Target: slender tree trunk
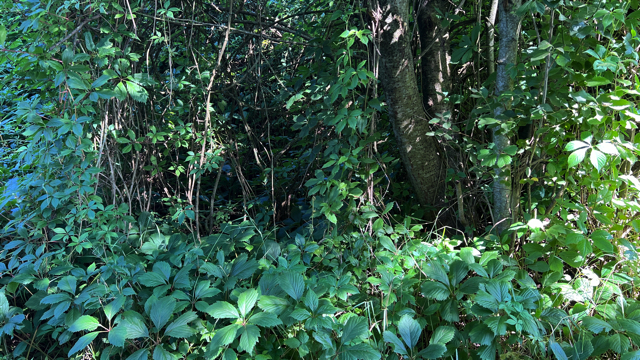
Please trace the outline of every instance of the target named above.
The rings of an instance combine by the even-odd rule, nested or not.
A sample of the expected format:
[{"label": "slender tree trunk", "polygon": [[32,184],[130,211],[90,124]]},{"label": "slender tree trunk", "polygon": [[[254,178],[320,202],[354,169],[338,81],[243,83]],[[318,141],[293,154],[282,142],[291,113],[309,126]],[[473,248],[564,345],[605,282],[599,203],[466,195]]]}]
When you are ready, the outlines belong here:
[{"label": "slender tree trunk", "polygon": [[412,34],[408,24],[411,0],[382,0],[371,8],[376,28],[380,31],[381,39],[380,43],[381,67],[380,77],[385,94],[390,116],[402,159],[416,193],[418,200],[423,204],[436,204],[442,201],[444,193],[445,167],[441,157],[439,145],[435,138],[426,135],[430,129],[417,83],[414,67],[414,60],[410,42]]},{"label": "slender tree trunk", "polygon": [[[499,45],[498,64],[496,78],[496,97],[513,88],[513,82],[509,75],[509,71],[517,62],[518,37],[520,29],[520,18],[514,11],[521,6],[521,0],[499,1],[499,20],[498,27],[500,36]],[[511,221],[511,168],[509,164],[500,168],[496,166],[493,188],[495,230],[500,233],[509,228]],[[499,127],[494,127],[493,132],[493,141],[495,145],[495,150],[498,156],[503,153],[504,149],[510,145],[509,134],[504,134]],[[509,101],[502,99],[502,105],[494,109],[494,116],[498,119],[510,105]]]},{"label": "slender tree trunk", "polygon": [[488,38],[488,66],[489,76],[495,72],[495,51],[494,47],[495,39],[495,22],[497,14],[498,8],[498,0],[492,0],[488,20],[487,18]]}]

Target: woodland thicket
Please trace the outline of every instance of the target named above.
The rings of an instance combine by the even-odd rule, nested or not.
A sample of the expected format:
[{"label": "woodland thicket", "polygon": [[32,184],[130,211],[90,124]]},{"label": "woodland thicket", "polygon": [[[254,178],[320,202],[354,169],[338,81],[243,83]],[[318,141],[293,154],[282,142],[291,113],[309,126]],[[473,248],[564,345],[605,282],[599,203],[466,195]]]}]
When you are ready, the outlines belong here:
[{"label": "woodland thicket", "polygon": [[7,359],[492,359],[640,359],[639,245],[640,224],[639,99],[640,3],[636,0],[269,0],[159,0],[0,0],[0,358]]}]

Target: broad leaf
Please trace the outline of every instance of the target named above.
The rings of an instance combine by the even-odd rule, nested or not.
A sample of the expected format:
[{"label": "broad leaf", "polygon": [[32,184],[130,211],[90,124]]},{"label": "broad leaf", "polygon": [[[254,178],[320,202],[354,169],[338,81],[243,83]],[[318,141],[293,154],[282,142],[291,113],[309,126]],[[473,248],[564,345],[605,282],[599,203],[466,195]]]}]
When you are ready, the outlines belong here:
[{"label": "broad leaf", "polygon": [[240,294],[238,298],[238,307],[241,315],[244,318],[250,313],[258,299],[259,295],[255,289],[249,289]]},{"label": "broad leaf", "polygon": [[455,332],[455,328],[448,326],[439,326],[433,334],[430,341],[430,344],[438,343],[442,344],[446,344],[454,338]]},{"label": "broad leaf", "polygon": [[247,325],[241,328],[237,331],[241,334],[239,343],[238,350],[243,350],[252,355],[255,345],[260,337],[260,331],[258,327],[254,325]]},{"label": "broad leaf", "polygon": [[172,297],[168,296],[157,300],[151,307],[150,315],[149,315],[156,328],[159,330],[164,326],[172,315],[174,310],[176,306],[176,300]]},{"label": "broad leaf", "polygon": [[235,339],[237,331],[242,327],[238,324],[232,324],[217,330],[217,331],[211,341],[211,345],[213,348],[217,348],[221,346],[225,346],[231,343]]},{"label": "broad leaf", "polygon": [[68,329],[71,332],[76,332],[86,330],[92,331],[96,329],[100,325],[98,320],[91,316],[87,315],[83,315],[76,320]]},{"label": "broad leaf", "polygon": [[343,346],[341,349],[341,358],[346,359],[354,360],[358,359],[367,360],[377,360],[381,358],[381,354],[370,345],[366,343],[359,343],[349,346]]},{"label": "broad leaf", "polygon": [[74,354],[82,350],[88,346],[100,333],[99,331],[95,331],[97,332],[92,332],[85,335],[80,338],[69,351],[68,353],[68,357],[70,357]]},{"label": "broad leaf", "polygon": [[231,304],[227,302],[223,301],[219,301],[209,306],[206,310],[206,312],[216,319],[230,318],[233,319],[241,317],[237,309]]},{"label": "broad leaf", "polygon": [[439,282],[429,281],[425,281],[422,285],[421,290],[422,294],[426,297],[432,299],[441,301],[447,299],[450,295],[450,291],[447,286]]},{"label": "broad leaf", "polygon": [[298,302],[302,297],[305,289],[304,280],[301,274],[292,272],[288,272],[281,275],[280,278],[280,285],[283,290],[290,296]]},{"label": "broad leaf", "polygon": [[342,343],[345,344],[352,340],[364,335],[368,332],[367,320],[365,318],[357,316],[353,316],[348,319],[343,329],[341,340]]},{"label": "broad leaf", "polygon": [[408,315],[403,315],[398,323],[398,330],[401,337],[406,344],[411,349],[415,347],[418,341],[422,331],[422,329],[417,321],[413,319]]},{"label": "broad leaf", "polygon": [[275,314],[267,312],[260,312],[253,315],[248,319],[248,323],[249,323],[264,327],[272,327],[283,324],[282,322]]},{"label": "broad leaf", "polygon": [[442,344],[438,343],[433,343],[435,344],[431,344],[426,348],[422,350],[417,354],[427,359],[436,359],[441,357],[446,351],[446,347]]},{"label": "broad leaf", "polygon": [[125,343],[125,340],[127,336],[127,328],[123,325],[118,325],[110,330],[108,333],[108,340],[110,344],[119,347],[123,347]]},{"label": "broad leaf", "polygon": [[396,335],[389,331],[385,331],[383,335],[385,341],[393,344],[394,346],[394,351],[399,354],[403,355],[407,355],[407,350],[404,344]]}]

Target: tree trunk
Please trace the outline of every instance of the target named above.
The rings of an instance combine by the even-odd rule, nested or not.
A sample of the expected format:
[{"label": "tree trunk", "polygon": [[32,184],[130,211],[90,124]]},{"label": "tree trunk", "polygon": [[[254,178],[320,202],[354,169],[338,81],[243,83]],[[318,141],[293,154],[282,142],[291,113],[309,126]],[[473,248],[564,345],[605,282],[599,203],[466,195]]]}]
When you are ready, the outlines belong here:
[{"label": "tree trunk", "polygon": [[[498,66],[496,76],[496,96],[500,96],[503,92],[511,90],[513,86],[513,82],[509,75],[509,71],[517,62],[518,37],[520,29],[520,18],[514,11],[521,6],[521,0],[499,1],[499,19],[498,28],[500,37],[499,42]],[[511,169],[510,165],[495,168],[495,177],[493,185],[494,205],[493,215],[496,222],[495,229],[498,234],[509,228],[511,221]],[[498,156],[503,153],[505,148],[510,145],[509,134],[504,134],[499,127],[494,127],[493,132],[493,141],[495,145],[495,150]],[[494,110],[494,115],[497,120],[510,105],[508,100],[502,100],[502,104]]]},{"label": "tree trunk", "polygon": [[390,116],[402,159],[420,203],[433,205],[441,202],[444,194],[445,167],[441,157],[439,145],[435,138],[426,135],[430,129],[420,93],[418,89],[414,66],[413,54],[410,42],[412,34],[408,25],[410,5],[410,0],[382,0],[373,7],[375,26],[380,32],[381,80],[385,94]]}]

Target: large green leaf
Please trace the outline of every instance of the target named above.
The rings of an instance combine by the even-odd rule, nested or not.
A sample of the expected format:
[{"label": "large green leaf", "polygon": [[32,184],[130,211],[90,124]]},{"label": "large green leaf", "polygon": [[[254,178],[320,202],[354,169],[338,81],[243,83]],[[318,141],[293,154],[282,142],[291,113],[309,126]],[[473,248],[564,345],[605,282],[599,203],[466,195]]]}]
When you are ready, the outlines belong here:
[{"label": "large green leaf", "polygon": [[146,349],[140,349],[129,356],[126,360],[148,360],[149,355],[149,351]]},{"label": "large green leaf", "polygon": [[238,333],[240,333],[240,340],[238,349],[243,350],[252,355],[255,345],[260,337],[260,331],[258,327],[254,325],[247,325],[239,329]]},{"label": "large green leaf", "polygon": [[248,319],[248,323],[253,324],[264,327],[273,327],[282,324],[282,321],[275,314],[267,312],[260,312],[253,315]]},{"label": "large green leaf", "polygon": [[428,277],[438,281],[446,285],[450,285],[448,276],[441,265],[435,262],[430,262],[424,266],[423,270]]},{"label": "large green leaf", "polygon": [[96,329],[100,324],[98,320],[94,317],[87,315],[83,315],[76,320],[68,329],[71,332],[76,332],[86,330],[92,331]]},{"label": "large green leaf", "polygon": [[450,295],[450,291],[447,286],[439,282],[429,281],[425,281],[421,287],[421,291],[424,296],[428,298],[441,301],[447,299]]},{"label": "large green leaf", "polygon": [[422,358],[431,359],[435,359],[439,358],[446,352],[446,348],[443,344],[439,343],[433,343],[428,346],[424,349],[419,352],[418,355],[424,357]]},{"label": "large green leaf", "polygon": [[370,345],[365,343],[359,343],[354,345],[346,346],[341,347],[341,359],[358,360],[356,359],[369,360],[376,360],[381,359],[381,354]]},{"label": "large green leaf", "polygon": [[244,318],[250,313],[258,299],[259,295],[256,289],[250,289],[245,291],[238,296],[238,307],[241,315]]},{"label": "large green leaf", "polygon": [[125,343],[125,340],[127,336],[127,328],[123,325],[118,325],[110,330],[108,334],[108,340],[110,344],[119,347],[123,347]]},{"label": "large green leaf", "polygon": [[150,313],[149,315],[156,328],[159,330],[164,326],[172,315],[174,310],[176,306],[176,300],[172,297],[168,296],[157,300],[151,307]]},{"label": "large green leaf", "polygon": [[143,317],[139,314],[135,312],[131,311],[127,311],[123,313],[123,319],[122,323],[127,329],[127,339],[136,339],[142,337],[148,337],[149,335],[148,329],[144,322]]},{"label": "large green leaf", "polygon": [[82,350],[88,346],[100,333],[99,331],[95,331],[97,332],[92,332],[85,335],[80,338],[69,351],[68,353],[68,357],[70,357],[74,354]]},{"label": "large green leaf", "polygon": [[146,90],[142,87],[136,83],[132,81],[126,81],[126,86],[127,92],[134,100],[139,102],[146,103],[146,102],[148,98],[148,94]]},{"label": "large green leaf", "polygon": [[195,333],[195,330],[187,325],[190,322],[198,318],[197,314],[193,311],[189,311],[183,314],[170,324],[167,327],[165,331],[165,335],[177,338],[185,338],[189,337]]},{"label": "large green leaf", "polygon": [[276,314],[280,314],[290,305],[288,301],[279,297],[270,295],[262,295],[259,300],[258,305],[263,311],[271,312]]},{"label": "large green leaf", "polygon": [[604,320],[589,316],[587,316],[582,319],[582,325],[593,333],[597,334],[603,331],[605,332],[612,330],[612,326]]},{"label": "large green leaf", "polygon": [[124,304],[125,300],[125,296],[121,295],[118,295],[113,301],[105,306],[103,310],[104,310],[105,315],[109,321],[113,318],[117,312],[121,309]]},{"label": "large green leaf", "polygon": [[345,344],[352,340],[364,335],[368,332],[367,320],[365,318],[357,316],[353,316],[348,319],[343,329],[341,340],[342,343]]},{"label": "large green leaf", "polygon": [[283,290],[290,296],[297,301],[301,299],[303,295],[305,287],[304,280],[301,274],[290,271],[280,276],[280,285]]},{"label": "large green leaf", "polygon": [[235,339],[237,332],[242,326],[238,324],[231,324],[216,331],[214,336],[211,341],[211,345],[213,348],[217,348],[221,346],[225,346],[231,343]]},{"label": "large green leaf", "polygon": [[231,318],[232,319],[239,318],[240,315],[237,309],[231,304],[227,302],[223,301],[219,301],[207,307],[206,311],[208,314],[217,319]]},{"label": "large green leaf", "polygon": [[446,344],[454,338],[455,332],[455,328],[448,326],[439,326],[433,334],[430,340],[430,344],[438,343],[442,344]]},{"label": "large green leaf", "polygon": [[162,345],[156,345],[154,349],[152,360],[176,360],[179,358],[178,357],[166,350],[164,348]]},{"label": "large green leaf", "polygon": [[407,350],[404,344],[396,335],[389,331],[386,331],[383,333],[383,337],[385,341],[393,344],[394,346],[394,351],[399,354],[402,355],[407,355]]},{"label": "large green leaf", "polygon": [[413,319],[408,315],[403,315],[398,323],[398,331],[401,337],[410,349],[414,348],[416,345],[422,332],[422,329],[417,321]]}]

